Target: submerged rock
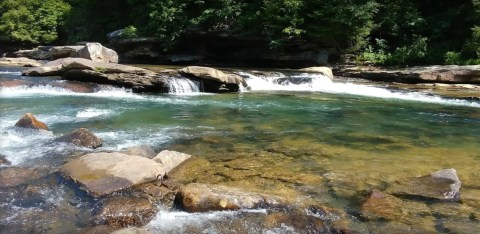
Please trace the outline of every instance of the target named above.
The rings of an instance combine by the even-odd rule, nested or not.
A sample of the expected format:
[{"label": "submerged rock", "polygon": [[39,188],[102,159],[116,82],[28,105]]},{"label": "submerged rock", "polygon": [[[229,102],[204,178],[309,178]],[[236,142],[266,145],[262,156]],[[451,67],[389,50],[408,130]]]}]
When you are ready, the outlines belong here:
[{"label": "submerged rock", "polygon": [[176,195],[176,190],[169,189],[169,188],[162,184],[163,182],[153,181],[155,182],[145,183],[137,186],[133,188],[133,192],[134,196],[139,197],[144,197],[156,203],[160,203],[163,207],[169,209],[173,208]]},{"label": "submerged rock", "polygon": [[42,65],[43,64],[35,60],[24,57],[14,58],[9,58],[3,57],[5,58],[0,58],[0,65],[3,66],[14,66],[33,67],[37,67]]},{"label": "submerged rock", "polygon": [[298,70],[304,72],[320,73],[328,77],[328,78],[332,79],[334,78],[333,73],[331,69],[327,67],[309,67],[307,68],[303,68]]},{"label": "submerged rock", "polygon": [[226,91],[235,92],[239,90],[241,86],[246,86],[246,83],[243,78],[237,75],[233,74],[227,74],[219,70],[213,68],[207,67],[193,66],[189,66],[179,70],[180,73],[186,76],[193,77],[200,79],[202,82],[203,89],[208,92],[217,92]]},{"label": "submerged rock", "polygon": [[150,146],[146,145],[141,145],[139,146],[131,147],[121,151],[121,153],[129,155],[135,155],[144,157],[149,158],[151,159],[155,157],[156,155],[155,151]]},{"label": "submerged rock", "polygon": [[47,130],[48,132],[48,128],[46,124],[36,119],[34,115],[30,113],[27,113],[22,116],[22,118],[14,125],[17,127],[27,128],[38,129]]},{"label": "submerged rock", "polygon": [[87,129],[83,128],[78,128],[80,129],[75,130],[72,132],[64,135],[55,139],[55,141],[59,142],[63,142],[75,144],[75,145],[90,148],[95,149],[102,146],[102,140],[96,136]]},{"label": "submerged rock", "polygon": [[85,46],[74,54],[73,57],[76,57],[88,59],[97,62],[118,63],[118,57],[117,53],[113,50],[105,47],[103,46],[99,43],[86,43]]},{"label": "submerged rock", "polygon": [[118,227],[141,226],[146,225],[149,221],[153,219],[157,211],[155,205],[151,203],[148,199],[144,198],[116,197],[111,198],[103,202],[101,210],[99,214],[95,218],[96,222],[100,224],[105,224],[114,227]]},{"label": "submerged rock", "polygon": [[392,194],[404,196],[421,197],[429,199],[435,199],[447,201],[456,201],[460,199],[460,194],[461,182],[458,177],[455,169],[451,168],[452,169],[446,169],[432,173],[432,174],[419,177],[406,178],[402,180],[396,181],[394,185],[390,188],[389,188],[388,192]]},{"label": "submerged rock", "polygon": [[163,165],[163,166],[167,172],[169,172],[184,162],[192,157],[193,156],[184,153],[173,151],[165,150],[163,151],[162,151],[153,158],[153,160]]},{"label": "submerged rock", "polygon": [[31,181],[38,179],[43,176],[47,175],[47,171],[35,168],[10,167],[8,168],[4,168],[0,169],[0,188],[13,187],[30,182]]},{"label": "submerged rock", "polygon": [[195,183],[192,183],[185,186],[180,189],[178,199],[185,210],[189,212],[205,212],[219,210],[227,210],[250,209],[264,207],[272,207],[277,206],[282,202],[281,198],[271,195],[260,194],[241,190],[237,188],[229,187],[220,185],[216,185]]},{"label": "submerged rock", "polygon": [[365,218],[370,219],[378,219],[393,220],[402,216],[403,215],[402,208],[402,200],[391,195],[382,193],[381,191],[374,189],[366,200],[362,203],[362,214]]}]

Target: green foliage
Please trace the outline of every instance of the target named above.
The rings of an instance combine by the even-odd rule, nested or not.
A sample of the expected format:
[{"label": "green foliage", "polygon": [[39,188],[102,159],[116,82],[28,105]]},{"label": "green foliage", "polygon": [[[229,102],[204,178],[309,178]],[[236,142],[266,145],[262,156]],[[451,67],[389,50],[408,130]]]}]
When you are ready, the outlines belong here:
[{"label": "green foliage", "polygon": [[64,16],[69,12],[70,8],[68,4],[61,0],[4,0],[0,2],[0,20],[3,24],[0,24],[0,33],[5,35],[13,41],[18,41],[37,44],[40,43],[49,43],[55,41],[58,37],[58,28],[64,24]]},{"label": "green foliage", "polygon": [[134,38],[138,36],[137,33],[137,28],[135,26],[131,25],[124,28],[123,34],[122,32],[122,37],[127,38]]},{"label": "green foliage", "polygon": [[445,55],[445,64],[448,65],[462,65],[464,62],[464,60],[463,60],[460,52],[458,52],[448,51]]}]

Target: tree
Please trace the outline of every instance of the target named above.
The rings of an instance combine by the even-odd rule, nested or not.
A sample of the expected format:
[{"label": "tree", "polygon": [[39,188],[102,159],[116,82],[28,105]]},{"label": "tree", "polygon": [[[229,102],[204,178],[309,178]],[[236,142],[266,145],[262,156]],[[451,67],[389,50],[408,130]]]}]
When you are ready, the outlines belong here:
[{"label": "tree", "polygon": [[0,2],[0,20],[3,24],[0,24],[0,32],[11,40],[36,44],[43,43],[50,43],[54,41],[58,38],[58,29],[64,22],[64,17],[70,11],[70,6],[62,0],[4,0]]}]

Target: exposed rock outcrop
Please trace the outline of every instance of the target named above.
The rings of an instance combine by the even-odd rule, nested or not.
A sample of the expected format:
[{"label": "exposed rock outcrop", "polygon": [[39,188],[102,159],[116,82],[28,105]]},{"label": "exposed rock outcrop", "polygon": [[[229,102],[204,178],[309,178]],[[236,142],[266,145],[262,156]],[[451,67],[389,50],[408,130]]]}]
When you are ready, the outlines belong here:
[{"label": "exposed rock outcrop", "polygon": [[345,66],[337,67],[334,71],[335,75],[340,76],[355,77],[378,81],[396,82],[405,83],[461,83],[480,84],[480,65],[459,66],[453,65],[447,66],[436,66],[416,67],[394,70],[396,69],[384,69],[373,67],[367,67]]},{"label": "exposed rock outcrop", "polygon": [[237,75],[233,74],[227,74],[219,70],[213,68],[207,67],[193,66],[189,66],[183,68],[179,70],[180,73],[188,77],[194,77],[200,79],[202,82],[203,89],[207,92],[217,92],[222,91],[229,92],[235,92],[239,90],[241,86],[246,86],[246,83],[243,78]]},{"label": "exposed rock outcrop", "polygon": [[17,127],[27,128],[38,129],[47,130],[48,132],[48,128],[46,124],[36,119],[34,115],[30,113],[27,113],[22,116],[22,118],[14,125]]},{"label": "exposed rock outcrop", "polygon": [[334,78],[333,73],[331,69],[327,67],[307,67],[309,68],[305,68],[299,69],[299,71],[306,72],[316,73],[320,73],[326,76],[331,79],[333,79]]},{"label": "exposed rock outcrop", "polygon": [[72,132],[64,135],[55,139],[55,141],[60,142],[72,143],[73,144],[79,146],[95,149],[102,146],[102,140],[96,136],[87,129],[83,128],[78,128],[80,129],[75,130]]},{"label": "exposed rock outcrop", "polygon": [[97,224],[105,224],[114,227],[118,227],[141,226],[146,225],[155,215],[157,211],[155,205],[151,203],[148,199],[144,198],[118,197],[112,197],[103,202],[101,210],[95,218]]},{"label": "exposed rock outcrop", "polygon": [[30,59],[39,60],[52,60],[69,57],[74,57],[78,51],[86,46],[40,46],[36,48],[31,50],[21,50],[14,53],[14,56],[19,57],[26,57]]},{"label": "exposed rock outcrop", "polygon": [[243,191],[237,188],[218,185],[203,184],[197,183],[193,183],[185,186],[180,189],[178,199],[185,210],[191,212],[203,212],[219,210],[229,210],[248,209],[264,207],[272,207],[277,206],[282,202],[281,198],[275,196]]},{"label": "exposed rock outcrop", "polygon": [[173,169],[192,157],[193,156],[184,153],[173,151],[165,150],[163,151],[162,151],[153,158],[153,160],[159,163],[161,163],[166,171],[169,172]]},{"label": "exposed rock outcrop", "polygon": [[37,67],[42,65],[43,64],[35,60],[24,57],[12,58],[2,57],[4,58],[0,58],[0,65],[3,66],[14,66],[33,67]]},{"label": "exposed rock outcrop", "polygon": [[396,181],[391,188],[388,189],[387,192],[395,195],[415,197],[422,197],[428,199],[434,199],[448,201],[457,201],[460,197],[461,182],[458,177],[455,169],[451,168],[452,169],[444,169],[425,176],[408,178]]},{"label": "exposed rock outcrop", "polygon": [[84,58],[87,59],[97,62],[118,63],[118,57],[117,53],[113,50],[105,47],[103,46],[99,43],[86,43],[86,45],[81,49],[75,53],[72,57]]},{"label": "exposed rock outcrop", "polygon": [[[170,169],[169,164],[165,166],[151,159],[139,156],[129,155],[118,153],[91,153],[76,159],[66,164],[61,168],[61,172],[66,176],[82,184],[89,193],[94,196],[99,196],[104,195],[140,184],[161,179],[162,176],[168,173]],[[179,161],[175,164],[179,165],[183,159],[178,158]]]},{"label": "exposed rock outcrop", "polygon": [[139,146],[131,147],[121,151],[121,153],[129,155],[135,155],[144,157],[149,158],[151,159],[155,157],[156,155],[155,151],[149,146],[147,145],[141,145]]}]

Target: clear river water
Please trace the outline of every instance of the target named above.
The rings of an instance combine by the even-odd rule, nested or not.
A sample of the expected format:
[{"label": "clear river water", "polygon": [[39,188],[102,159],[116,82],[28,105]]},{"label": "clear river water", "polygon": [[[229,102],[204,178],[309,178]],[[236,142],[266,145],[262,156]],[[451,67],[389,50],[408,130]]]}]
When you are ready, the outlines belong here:
[{"label": "clear river water", "polygon": [[[243,71],[238,73],[246,78],[251,89],[229,94],[203,94],[198,92],[195,84],[185,80],[172,84],[172,94],[136,94],[126,89],[100,86],[92,93],[76,93],[50,83],[64,83],[56,77],[21,77],[20,68],[0,67],[0,81],[23,80],[34,84],[0,88],[0,153],[13,163],[6,167],[45,167],[53,171],[80,152],[118,150],[137,145],[149,145],[158,151],[165,149],[188,153],[209,161],[208,168],[202,164],[185,173],[183,181],[220,184],[282,196],[298,204],[313,203],[337,209],[345,213],[345,217],[337,217],[350,230],[366,233],[416,232],[449,233],[480,233],[480,100],[461,99],[370,84],[359,84],[341,80],[331,81],[320,75],[293,73],[291,75],[309,80],[300,84],[274,82],[283,76],[278,72],[264,77]],[[89,219],[95,209],[95,200],[80,192],[69,182],[54,173],[41,182],[41,195],[32,201],[24,198],[25,187],[13,188],[0,188],[0,233],[27,232],[67,233],[81,232],[92,225]],[[398,179],[428,174],[445,168],[455,168],[462,183],[461,201],[452,203],[413,200],[404,202],[405,213],[391,220],[369,220],[361,217],[361,203],[366,191],[376,188],[382,190]],[[270,229],[252,220],[266,214],[268,210],[247,210],[226,212],[188,213],[178,210],[161,210],[146,227],[159,233],[181,233],[197,230],[207,233],[222,233],[222,226],[240,222],[244,233],[302,233],[310,231],[296,229],[286,225]],[[89,129],[105,142],[102,148],[91,150],[51,142],[55,137],[81,127]],[[35,132],[12,127],[25,112],[30,112],[49,126],[49,131]]]}]

